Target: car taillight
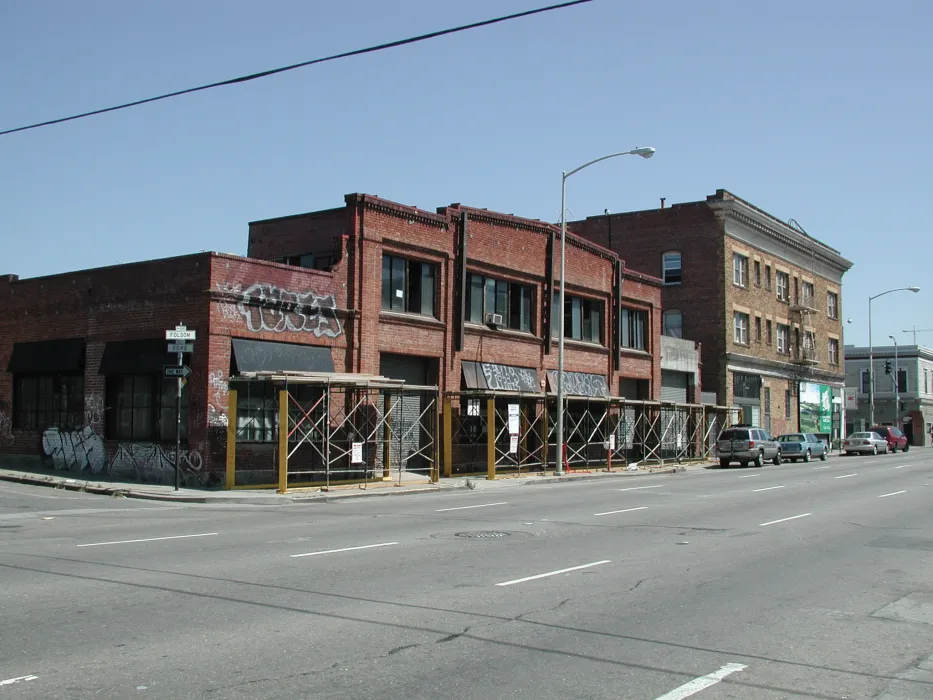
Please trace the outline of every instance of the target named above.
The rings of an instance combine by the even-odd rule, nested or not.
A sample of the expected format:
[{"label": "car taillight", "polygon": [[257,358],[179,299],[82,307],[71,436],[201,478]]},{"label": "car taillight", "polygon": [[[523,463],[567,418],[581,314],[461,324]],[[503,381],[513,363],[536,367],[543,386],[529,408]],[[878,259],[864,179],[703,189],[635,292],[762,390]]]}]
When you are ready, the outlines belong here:
[{"label": "car taillight", "polygon": [[753,441],[749,441],[749,448],[751,448],[755,447],[755,442]]}]

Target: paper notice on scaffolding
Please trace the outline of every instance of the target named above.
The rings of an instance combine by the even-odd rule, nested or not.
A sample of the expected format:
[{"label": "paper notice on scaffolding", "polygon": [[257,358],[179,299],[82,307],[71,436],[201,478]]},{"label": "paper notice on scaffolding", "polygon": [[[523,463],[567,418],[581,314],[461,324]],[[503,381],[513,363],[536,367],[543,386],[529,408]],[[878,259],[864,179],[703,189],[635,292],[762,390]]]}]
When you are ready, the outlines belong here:
[{"label": "paper notice on scaffolding", "polygon": [[481,415],[480,406],[480,401],[476,399],[469,399],[467,405],[467,416],[475,416],[477,417]]},{"label": "paper notice on scaffolding", "polygon": [[612,451],[616,450],[616,438],[615,434],[611,434],[609,437],[608,445],[608,449]]},{"label": "paper notice on scaffolding", "polygon": [[509,434],[513,436],[518,435],[520,431],[519,424],[519,404],[508,404],[508,422]]},{"label": "paper notice on scaffolding", "polygon": [[514,454],[518,453],[518,449],[519,439],[517,435],[512,435],[510,438],[510,446],[509,450],[510,454]]},{"label": "paper notice on scaffolding", "polygon": [[351,463],[356,464],[363,463],[363,442],[353,442],[351,449]]}]

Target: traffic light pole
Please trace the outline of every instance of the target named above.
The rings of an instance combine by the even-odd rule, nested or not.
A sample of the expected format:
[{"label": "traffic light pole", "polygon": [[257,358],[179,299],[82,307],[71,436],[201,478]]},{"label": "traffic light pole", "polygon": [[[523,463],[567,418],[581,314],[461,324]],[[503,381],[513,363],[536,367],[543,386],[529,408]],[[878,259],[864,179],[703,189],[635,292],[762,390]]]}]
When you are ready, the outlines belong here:
[{"label": "traffic light pole", "polygon": [[895,423],[899,428],[901,424],[900,417],[901,419],[901,406],[899,398],[899,383],[898,348],[896,340],[894,338],[895,351],[894,374],[895,402]]}]

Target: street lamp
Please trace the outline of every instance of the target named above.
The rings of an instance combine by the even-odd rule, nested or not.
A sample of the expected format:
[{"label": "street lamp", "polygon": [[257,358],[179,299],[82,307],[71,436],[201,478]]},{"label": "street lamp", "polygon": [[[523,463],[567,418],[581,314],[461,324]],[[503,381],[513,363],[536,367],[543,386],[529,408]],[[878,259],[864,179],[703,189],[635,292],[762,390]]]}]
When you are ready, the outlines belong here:
[{"label": "street lamp", "polygon": [[894,343],[895,351],[894,374],[895,411],[895,425],[899,425],[900,412],[899,391],[899,375],[898,352],[898,345],[896,339],[893,335],[889,335],[889,337]]},{"label": "street lamp", "polygon": [[610,154],[590,161],[572,170],[562,172],[561,204],[560,219],[561,226],[560,231],[561,242],[560,251],[560,289],[558,306],[559,320],[557,402],[557,475],[563,475],[564,421],[564,373],[565,297],[566,209],[566,182],[568,178],[581,170],[594,164],[612,158],[628,155],[636,155],[647,159],[652,157],[655,153],[655,149],[651,147],[640,147],[629,151]]},{"label": "street lamp", "polygon": [[869,422],[869,427],[874,426],[874,378],[873,355],[873,349],[871,323],[871,302],[880,297],[894,292],[903,291],[909,291],[915,293],[919,292],[921,288],[913,286],[891,289],[868,298],[868,319],[869,341],[869,401],[870,405]]}]

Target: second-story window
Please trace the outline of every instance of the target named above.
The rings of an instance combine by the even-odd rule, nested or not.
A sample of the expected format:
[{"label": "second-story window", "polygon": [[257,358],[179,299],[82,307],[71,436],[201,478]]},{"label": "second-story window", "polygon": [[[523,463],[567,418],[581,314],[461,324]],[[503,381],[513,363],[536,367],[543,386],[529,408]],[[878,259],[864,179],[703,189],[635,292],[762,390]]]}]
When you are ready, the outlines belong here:
[{"label": "second-story window", "polygon": [[622,346],[625,348],[640,350],[647,350],[648,313],[644,311],[622,308],[621,312],[622,334]]},{"label": "second-story window", "polygon": [[755,316],[755,338],[757,342],[762,342],[762,320],[760,316]]},{"label": "second-story window", "polygon": [[[565,295],[564,320],[565,338],[595,343],[602,343],[603,320],[603,301]],[[552,338],[559,339],[559,318],[556,312],[552,314]],[[559,307],[559,294],[555,293],[553,307],[556,311]]]},{"label": "second-story window", "polygon": [[679,338],[683,338],[683,317],[682,312],[675,310],[669,310],[664,312],[662,319],[662,334],[669,337]]},{"label": "second-story window", "polygon": [[838,319],[838,295],[834,292],[827,292],[827,316],[832,319]]},{"label": "second-story window", "polygon": [[777,352],[781,354],[788,354],[789,350],[790,330],[789,326],[782,324],[777,324]]},{"label": "second-story window", "polygon": [[382,263],[382,310],[435,316],[435,288],[436,268],[434,264],[412,260],[397,256],[385,254]]},{"label": "second-story window", "polygon": [[749,316],[748,314],[739,312],[734,312],[734,342],[737,344],[748,345]]},{"label": "second-story window", "polygon": [[468,277],[467,296],[468,321],[477,324],[487,323],[494,313],[502,317],[501,323],[503,327],[526,332],[532,332],[533,288],[530,286],[470,273]]},{"label": "second-story window", "polygon": [[733,254],[734,276],[734,284],[742,287],[746,287],[748,283],[748,257],[735,253]]},{"label": "second-story window", "polygon": [[801,303],[807,307],[813,307],[815,299],[815,292],[813,283],[807,282],[802,282],[801,289]]},{"label": "second-story window", "polygon": [[775,274],[776,290],[777,298],[784,302],[789,302],[789,277],[788,273],[777,271]]},{"label": "second-story window", "polygon": [[828,341],[828,360],[830,365],[835,366],[839,366],[839,340],[831,338]]},{"label": "second-story window", "polygon": [[675,251],[664,253],[662,258],[663,276],[663,283],[669,285],[680,284],[682,280],[681,253]]},{"label": "second-story window", "polygon": [[766,341],[769,347],[772,345],[773,341],[772,326],[772,321],[767,319],[766,324]]}]

